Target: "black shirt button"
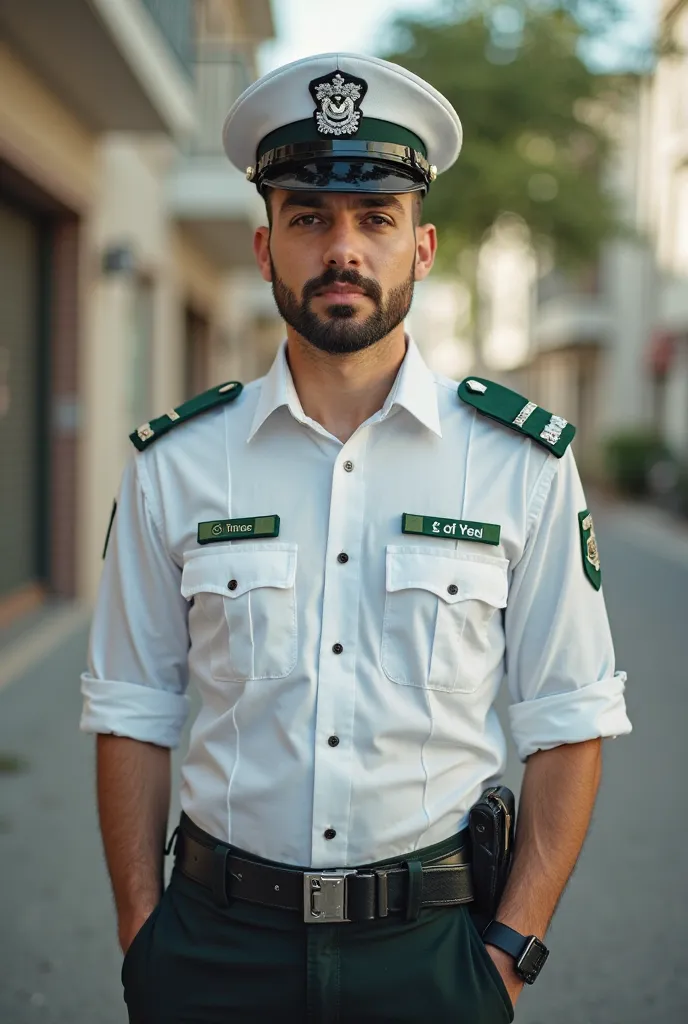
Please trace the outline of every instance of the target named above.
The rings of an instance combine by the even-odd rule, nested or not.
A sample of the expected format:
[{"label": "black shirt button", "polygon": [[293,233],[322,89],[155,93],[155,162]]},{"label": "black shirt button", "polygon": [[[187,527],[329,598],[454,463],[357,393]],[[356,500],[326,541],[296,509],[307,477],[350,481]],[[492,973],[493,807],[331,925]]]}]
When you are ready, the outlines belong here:
[{"label": "black shirt button", "polygon": [[323,833],[326,840],[333,840],[336,836],[336,830],[331,828],[327,828]]},{"label": "black shirt button", "polygon": [[229,581],[227,585],[229,590],[232,591],[236,590],[238,586],[238,581],[235,579],[233,579]]},{"label": "black shirt button", "polygon": [[344,648],[342,644],[340,643],[335,643],[332,648],[333,653],[337,654],[338,655],[342,653]]},{"label": "black shirt button", "polygon": [[452,595],[456,595],[458,592],[458,586],[454,584],[450,584],[447,589],[449,594]]},{"label": "black shirt button", "polygon": [[329,737],[328,742],[328,743],[331,747],[335,747],[339,745],[340,739],[336,736],[334,735]]},{"label": "black shirt button", "polygon": [[344,553],[346,552],[341,552],[337,557],[338,562],[342,564],[344,564],[348,562],[349,558],[348,554]]}]

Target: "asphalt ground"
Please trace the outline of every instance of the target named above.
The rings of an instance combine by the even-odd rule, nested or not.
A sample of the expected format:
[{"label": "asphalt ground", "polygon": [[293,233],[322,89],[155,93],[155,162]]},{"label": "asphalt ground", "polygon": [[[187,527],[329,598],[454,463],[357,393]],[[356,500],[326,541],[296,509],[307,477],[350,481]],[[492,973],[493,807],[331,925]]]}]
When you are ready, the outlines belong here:
[{"label": "asphalt ground", "polygon": [[[688,1019],[688,856],[688,805],[686,784],[688,704],[688,535],[648,513],[603,507],[597,519],[606,595],[620,666],[629,672],[627,698],[634,734],[605,744],[603,781],[591,831],[582,856],[547,937],[553,953],[538,983],[525,991],[517,1007],[517,1024],[681,1024]],[[76,622],[38,661],[3,682],[0,649],[0,1024],[126,1024],[119,979],[120,961],[112,903],[96,824],[92,739],[77,732],[80,703],[78,677],[84,662],[87,630]],[[522,769],[512,756],[505,781],[517,788]],[[15,667],[31,661],[11,651]]]}]

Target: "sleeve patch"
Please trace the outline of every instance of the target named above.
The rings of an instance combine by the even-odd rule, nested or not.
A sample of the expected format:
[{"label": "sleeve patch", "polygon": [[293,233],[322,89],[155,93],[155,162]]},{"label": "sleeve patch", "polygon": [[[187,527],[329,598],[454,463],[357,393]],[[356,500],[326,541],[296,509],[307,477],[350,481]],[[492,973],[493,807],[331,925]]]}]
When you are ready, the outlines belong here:
[{"label": "sleeve patch", "polygon": [[601,584],[601,566],[595,531],[592,517],[587,509],[578,514],[584,570],[593,587],[599,591]]}]

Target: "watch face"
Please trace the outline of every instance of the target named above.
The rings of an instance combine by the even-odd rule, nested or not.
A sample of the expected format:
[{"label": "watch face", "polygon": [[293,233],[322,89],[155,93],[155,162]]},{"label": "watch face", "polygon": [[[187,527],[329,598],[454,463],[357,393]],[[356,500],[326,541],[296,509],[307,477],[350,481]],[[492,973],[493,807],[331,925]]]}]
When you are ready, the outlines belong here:
[{"label": "watch face", "polygon": [[516,970],[526,983],[533,984],[537,978],[549,955],[549,951],[545,945],[535,936],[530,936],[526,945],[516,964]]}]

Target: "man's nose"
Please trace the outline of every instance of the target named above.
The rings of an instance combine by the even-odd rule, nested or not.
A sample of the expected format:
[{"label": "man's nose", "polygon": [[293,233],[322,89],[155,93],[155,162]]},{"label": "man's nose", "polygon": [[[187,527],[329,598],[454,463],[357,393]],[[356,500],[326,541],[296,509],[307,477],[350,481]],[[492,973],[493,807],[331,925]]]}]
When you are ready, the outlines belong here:
[{"label": "man's nose", "polygon": [[329,235],[327,246],[323,254],[323,261],[328,267],[349,268],[356,268],[360,267],[362,260],[360,252],[356,244],[356,235],[352,228],[346,223],[334,224]]}]

